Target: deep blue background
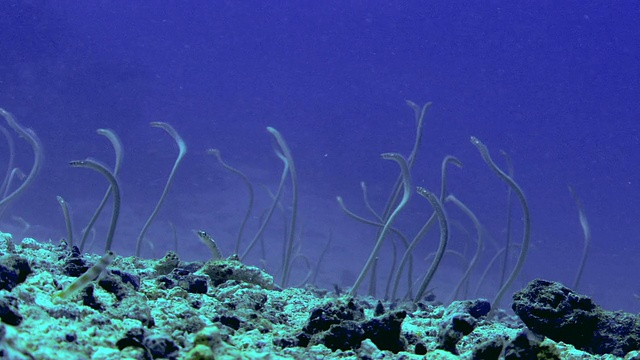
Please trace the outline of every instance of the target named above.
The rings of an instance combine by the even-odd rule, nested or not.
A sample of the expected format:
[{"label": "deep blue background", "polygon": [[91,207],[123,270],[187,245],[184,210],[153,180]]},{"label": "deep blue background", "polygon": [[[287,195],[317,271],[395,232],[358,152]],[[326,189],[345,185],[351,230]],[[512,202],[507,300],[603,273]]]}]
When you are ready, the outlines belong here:
[{"label": "deep blue background", "polygon": [[[252,234],[268,199],[259,182],[275,189],[281,165],[273,154],[266,126],[275,126],[287,139],[296,159],[301,187],[301,251],[315,261],[330,229],[334,238],[318,281],[322,286],[351,285],[370,251],[376,231],[343,216],[334,201],[340,193],[353,210],[366,216],[358,183],[366,180],[374,206],[381,209],[397,172],[397,165],[379,159],[381,152],[397,151],[407,155],[414,136],[413,114],[403,101],[434,102],[424,130],[424,141],[414,173],[415,184],[438,190],[440,161],[447,153],[459,157],[466,167],[451,170],[450,190],[473,209],[497,243],[504,242],[506,187],[485,166],[468,137],[474,134],[487,144],[501,165],[498,149],[506,150],[514,161],[516,178],[527,194],[533,215],[532,251],[518,286],[535,276],[572,283],[582,247],[582,233],[567,185],[572,184],[582,199],[593,233],[593,243],[581,289],[607,307],[639,311],[633,293],[640,293],[637,280],[640,224],[638,147],[640,112],[640,5],[636,2],[459,2],[382,2],[348,1],[299,2],[277,5],[264,2],[180,1],[155,2],[1,1],[0,6],[0,105],[38,133],[44,144],[47,162],[36,184],[4,214],[4,231],[56,241],[66,235],[55,195],[63,195],[72,206],[78,233],[106,187],[105,179],[88,171],[68,168],[67,161],[91,156],[113,163],[109,142],[95,134],[96,127],[114,128],[125,144],[126,159],[122,174],[125,208],[114,247],[120,254],[131,254],[139,230],[161,192],[176,151],[170,137],[147,123],[162,120],[174,125],[189,144],[189,152],[164,207],[149,234],[156,251],[146,248],[145,256],[159,256],[172,247],[166,221],[177,224],[181,255],[186,259],[206,259],[206,250],[189,231],[206,227],[229,253],[247,197],[243,187],[204,153],[205,148],[219,147],[229,163],[244,170],[255,182],[259,200],[248,234]],[[427,203],[416,195],[397,224],[412,236],[431,212]],[[436,279],[436,293],[445,300],[461,269],[454,259],[446,259]],[[282,239],[279,216],[268,233],[269,268],[276,274]],[[26,172],[32,162],[29,146],[18,140],[18,165]],[[435,248],[435,230],[417,251],[417,261]],[[520,208],[515,204],[514,241],[521,241]],[[474,231],[466,217],[448,205],[449,215]],[[33,226],[23,234],[11,215],[23,217]],[[497,248],[489,244],[473,282]],[[463,251],[463,237],[455,229],[451,247]],[[101,242],[108,219],[107,212],[97,228]],[[391,248],[385,245],[380,261],[389,261]],[[482,295],[490,297],[495,291],[489,284]]]}]

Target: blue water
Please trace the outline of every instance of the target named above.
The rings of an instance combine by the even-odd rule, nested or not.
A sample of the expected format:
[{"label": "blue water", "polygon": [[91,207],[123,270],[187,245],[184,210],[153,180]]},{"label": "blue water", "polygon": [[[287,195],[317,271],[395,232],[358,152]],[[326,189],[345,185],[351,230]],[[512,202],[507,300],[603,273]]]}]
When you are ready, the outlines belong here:
[{"label": "blue water", "polygon": [[[425,122],[424,137],[413,173],[413,183],[439,193],[440,163],[445,155],[456,155],[465,168],[449,170],[448,189],[477,214],[485,229],[486,246],[469,288],[474,289],[482,270],[506,238],[507,186],[488,169],[469,139],[472,134],[486,143],[500,167],[506,167],[499,150],[507,151],[514,164],[515,178],[526,194],[532,214],[532,238],[528,261],[513,290],[536,276],[573,284],[584,241],[576,207],[567,187],[570,183],[582,200],[594,239],[579,289],[607,308],[637,311],[639,238],[640,122],[640,4],[633,2],[586,4],[582,2],[394,2],[322,1],[275,5],[264,2],[229,2],[27,1],[9,0],[0,2],[0,105],[41,137],[47,160],[35,183],[6,210],[0,223],[4,231],[56,242],[67,235],[56,195],[63,196],[71,207],[77,237],[108,186],[100,174],[67,166],[70,160],[94,157],[112,166],[114,154],[107,140],[94,133],[97,128],[111,128],[122,137],[126,157],[119,179],[123,188],[123,209],[113,248],[121,255],[132,255],[139,231],[157,201],[178,150],[168,134],[147,124],[152,121],[170,122],[183,137],[190,148],[165,203],[147,235],[142,255],[160,257],[174,246],[169,221],[176,225],[180,256],[187,260],[205,260],[209,253],[191,231],[202,228],[212,234],[227,255],[234,251],[235,237],[248,199],[240,180],[224,170],[204,150],[218,147],[228,163],[247,173],[256,187],[256,205],[241,246],[246,247],[271,199],[260,183],[275,193],[283,163],[274,155],[267,125],[277,128],[286,139],[294,156],[301,190],[296,246],[314,265],[331,232],[333,239],[316,279],[319,286],[351,286],[372,249],[377,230],[345,217],[334,200],[340,194],[351,210],[370,219],[358,183],[366,181],[372,206],[381,212],[399,171],[395,163],[379,159],[382,152],[398,152],[408,157],[416,131],[413,113],[404,101],[434,102]],[[266,267],[278,277],[284,234],[283,212],[277,210],[265,237]],[[411,238],[432,212],[430,205],[415,193],[395,224]],[[471,241],[458,226],[452,226],[451,248],[471,258],[475,231],[467,216],[447,203],[448,216],[471,233]],[[446,257],[433,282],[435,295],[446,301],[463,271],[459,259]],[[439,234],[435,227],[415,251],[416,274],[426,271],[425,255],[435,250]],[[378,296],[382,296],[393,252],[388,238],[380,253]],[[16,138],[16,165],[27,173],[34,157],[28,144]],[[96,242],[91,251],[102,252],[111,209],[107,207],[96,228]],[[520,244],[522,236],[522,210],[514,197],[512,239]],[[497,290],[499,273],[494,269],[479,295],[492,298]],[[307,271],[300,256],[294,264],[292,284],[302,279]],[[291,216],[289,183],[282,198],[284,214]],[[247,261],[258,265],[262,254],[259,246]],[[2,161],[6,165],[7,146],[2,143]]]}]

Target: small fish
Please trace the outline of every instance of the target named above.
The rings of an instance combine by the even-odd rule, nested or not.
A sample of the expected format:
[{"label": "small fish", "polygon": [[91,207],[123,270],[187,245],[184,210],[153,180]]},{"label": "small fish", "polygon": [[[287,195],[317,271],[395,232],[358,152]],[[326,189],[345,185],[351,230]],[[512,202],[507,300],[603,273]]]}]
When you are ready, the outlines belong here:
[{"label": "small fish", "polygon": [[115,256],[115,252],[108,250],[100,260],[72,283],[64,289],[55,293],[52,297],[56,298],[67,299],[86,287],[91,282],[99,278],[100,276],[113,260]]}]

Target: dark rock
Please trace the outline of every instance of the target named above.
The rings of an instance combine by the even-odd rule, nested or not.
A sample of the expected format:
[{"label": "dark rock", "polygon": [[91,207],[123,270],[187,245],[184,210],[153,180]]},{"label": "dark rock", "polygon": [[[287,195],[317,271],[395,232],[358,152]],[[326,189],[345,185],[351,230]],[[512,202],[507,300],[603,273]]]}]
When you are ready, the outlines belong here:
[{"label": "dark rock", "polygon": [[75,245],[67,255],[65,258],[62,270],[65,275],[72,277],[78,277],[87,271],[90,267],[82,257],[82,255],[79,250]]},{"label": "dark rock", "polygon": [[482,343],[473,350],[472,360],[488,360],[499,359],[503,349],[505,340],[502,338],[496,338],[489,340]]},{"label": "dark rock", "polygon": [[451,353],[457,355],[458,353],[456,346],[459,341],[474,330],[477,325],[478,320],[488,314],[490,310],[490,303],[485,299],[478,299],[474,300],[455,301],[446,308],[443,320],[439,325],[439,329],[437,337],[438,347]]},{"label": "dark rock", "polygon": [[191,301],[190,302],[190,306],[195,309],[199,309],[201,308],[203,304],[202,301],[196,299]]},{"label": "dark rock", "polygon": [[374,312],[374,316],[380,316],[384,314],[385,313],[385,309],[383,303],[382,305],[382,301],[379,300],[376,305]]},{"label": "dark rock", "polygon": [[560,341],[571,344],[581,350],[597,355],[610,354],[622,357],[630,351],[640,349],[640,320],[637,315],[620,312],[605,311],[595,304],[589,297],[574,292],[570,289],[558,283],[544,280],[537,279],[530,282],[526,288],[514,294],[512,308],[529,329],[538,334],[546,336],[555,341]]},{"label": "dark rock", "polygon": [[185,279],[187,285],[185,289],[187,292],[197,294],[206,294],[208,290],[208,283],[206,278],[202,276],[190,275]]},{"label": "dark rock", "polygon": [[388,350],[394,353],[397,353],[404,350],[406,345],[401,336],[401,329],[402,323],[406,316],[406,311],[398,311],[386,315],[380,318],[375,318],[365,322],[362,326],[364,330],[364,337],[369,339],[381,350]]},{"label": "dark rock", "polygon": [[98,285],[108,292],[115,295],[119,302],[121,301],[127,296],[134,294],[140,287],[140,279],[138,276],[116,269],[104,272],[100,277],[98,281]]},{"label": "dark rock", "polygon": [[94,292],[95,288],[94,288],[93,284],[89,284],[89,285],[83,289],[81,294],[83,303],[83,305],[87,306],[97,311],[103,312],[105,309],[104,305],[98,301],[95,297]]},{"label": "dark rock", "polygon": [[4,290],[11,291],[17,284],[17,273],[12,269],[0,263],[0,290]]},{"label": "dark rock", "polygon": [[146,335],[146,331],[144,328],[140,327],[136,327],[131,329],[126,332],[125,337],[132,338],[142,342],[142,341]]},{"label": "dark rock", "polygon": [[559,352],[557,349],[541,345],[544,337],[533,333],[529,330],[522,330],[511,342],[505,346],[504,353],[504,360],[529,359],[539,359],[560,360]]},{"label": "dark rock", "polygon": [[224,316],[219,316],[214,318],[213,320],[214,322],[218,322],[231,328],[235,330],[239,329],[241,325],[241,320],[234,316],[226,316],[222,315]]},{"label": "dark rock", "polygon": [[171,277],[164,275],[156,278],[155,280],[158,285],[159,288],[165,290],[170,289],[176,286],[177,286],[177,284]]},{"label": "dark rock", "polygon": [[18,326],[22,322],[23,318],[18,309],[18,299],[10,296],[2,296],[0,299],[0,320],[4,323],[14,326]]},{"label": "dark rock", "polygon": [[364,338],[364,331],[360,325],[354,321],[343,321],[342,323],[333,325],[323,334],[321,343],[322,343],[328,348],[334,351],[339,350],[345,351],[359,348],[361,343]]},{"label": "dark rock", "polygon": [[485,316],[489,313],[491,309],[491,305],[489,301],[485,299],[478,299],[474,300],[469,300],[463,301],[469,303],[468,310],[469,314],[475,318],[478,319]]},{"label": "dark rock", "polygon": [[156,335],[151,335],[143,340],[142,344],[149,350],[154,359],[159,358],[176,359],[179,352],[179,348],[175,342],[169,337],[165,335],[158,334]]},{"label": "dark rock", "polygon": [[118,301],[121,301],[128,295],[135,292],[133,286],[130,287],[126,285],[122,278],[122,277],[116,275],[111,271],[107,271],[102,275],[98,281],[98,285],[108,292],[112,294],[116,297]]},{"label": "dark rock", "polygon": [[117,341],[116,345],[120,351],[121,351],[128,347],[138,348],[142,350],[142,360],[151,360],[154,358],[149,350],[141,341],[134,338],[125,337]]},{"label": "dark rock", "polygon": [[322,307],[314,309],[311,314],[308,323],[297,337],[297,345],[305,347],[309,345],[322,344],[333,350],[341,350],[345,351],[358,349],[363,339],[369,339],[381,350],[388,350],[396,353],[405,349],[407,341],[401,335],[401,325],[407,314],[405,311],[396,311],[382,316],[367,320],[364,314],[364,308],[351,299],[346,303],[336,304],[331,302],[326,304]]},{"label": "dark rock", "polygon": [[0,258],[0,290],[6,290],[10,291],[19,284],[25,281],[28,275],[32,273],[29,262],[25,259],[15,255],[11,255]]},{"label": "dark rock", "polygon": [[331,303],[326,304],[321,308],[317,308],[312,311],[308,322],[303,331],[309,334],[315,334],[319,332],[328,330],[333,325],[348,320],[364,320],[364,310],[352,299],[345,304],[335,305],[337,304]]},{"label": "dark rock", "polygon": [[76,341],[77,339],[77,335],[74,333],[68,333],[66,334],[65,335],[65,341],[69,342],[71,343]]},{"label": "dark rock", "polygon": [[175,268],[170,274],[163,276],[159,276],[156,281],[162,289],[170,289],[176,286],[179,286],[190,293],[206,294],[208,290],[208,278],[203,275],[195,275],[190,272],[192,271],[182,268]]},{"label": "dark rock", "polygon": [[473,300],[469,300],[455,301],[447,307],[447,313],[467,313],[473,317],[477,319],[487,315],[491,311],[491,306],[488,300],[484,299],[477,299]]},{"label": "dark rock", "polygon": [[252,310],[261,311],[265,308],[265,304],[267,303],[268,299],[267,295],[263,293],[250,293],[250,302]]},{"label": "dark rock", "polygon": [[459,341],[466,335],[472,332],[475,327],[477,322],[476,319],[467,313],[455,313],[446,317],[439,325],[439,331],[437,336],[438,346],[439,348],[447,351],[455,355],[459,355],[456,346]]},{"label": "dark rock", "polygon": [[119,277],[124,284],[130,284],[133,288],[134,290],[138,291],[140,287],[140,277],[127,272],[116,269],[114,269],[110,270],[111,275],[112,274]]},{"label": "dark rock", "polygon": [[296,337],[296,341],[298,341],[294,344],[297,346],[303,347],[307,347],[309,344],[312,336],[307,333],[301,332]]}]

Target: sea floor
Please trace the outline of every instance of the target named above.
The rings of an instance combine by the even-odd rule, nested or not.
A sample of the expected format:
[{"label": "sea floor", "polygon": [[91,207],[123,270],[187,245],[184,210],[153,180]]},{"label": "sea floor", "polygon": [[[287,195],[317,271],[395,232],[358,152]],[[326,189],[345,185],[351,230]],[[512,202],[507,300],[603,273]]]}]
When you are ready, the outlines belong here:
[{"label": "sea floor", "polygon": [[[486,319],[489,303],[481,299],[454,302],[447,307],[436,303],[392,303],[367,297],[350,298],[338,289],[325,290],[312,287],[279,289],[270,275],[255,267],[244,265],[235,259],[213,260],[206,263],[181,261],[176,254],[170,253],[158,260],[115,256],[110,264],[94,254],[81,254],[64,244],[42,243],[28,237],[20,242],[13,241],[10,234],[0,233],[0,359],[352,359],[487,359],[496,358],[619,359],[612,355],[593,355],[530,333],[518,318],[501,312],[490,321]],[[640,355],[634,350],[624,359],[639,359]],[[82,284],[74,283],[80,277]]]}]

